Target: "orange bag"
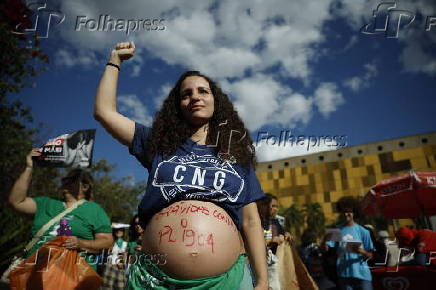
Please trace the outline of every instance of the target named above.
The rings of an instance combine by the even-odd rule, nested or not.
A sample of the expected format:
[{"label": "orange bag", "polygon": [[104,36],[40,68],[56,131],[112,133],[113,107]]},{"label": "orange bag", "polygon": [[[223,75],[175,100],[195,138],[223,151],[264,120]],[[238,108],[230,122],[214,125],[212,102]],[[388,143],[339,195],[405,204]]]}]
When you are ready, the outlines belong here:
[{"label": "orange bag", "polygon": [[46,243],[30,257],[26,259],[20,264],[9,274],[10,284],[10,289],[14,290],[33,289],[31,290],[63,289],[67,290],[71,289],[98,289],[102,283],[102,279],[89,264],[85,261],[84,257],[81,257],[78,251],[67,249],[61,245],[69,238],[66,236],[59,236]]}]

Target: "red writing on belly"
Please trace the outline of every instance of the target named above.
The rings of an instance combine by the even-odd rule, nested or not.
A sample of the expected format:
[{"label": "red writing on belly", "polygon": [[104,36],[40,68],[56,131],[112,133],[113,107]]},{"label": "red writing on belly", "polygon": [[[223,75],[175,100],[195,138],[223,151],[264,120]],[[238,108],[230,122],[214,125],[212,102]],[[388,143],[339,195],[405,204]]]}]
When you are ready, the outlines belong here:
[{"label": "red writing on belly", "polygon": [[186,203],[182,201],[175,205],[170,206],[168,207],[164,210],[158,213],[158,214],[155,219],[159,219],[159,217],[167,217],[171,215],[180,215],[192,213],[200,213],[206,215],[210,215],[209,210],[209,208],[205,206],[200,206],[194,205],[190,203]]},{"label": "red writing on belly", "polygon": [[176,242],[176,240],[172,238],[173,230],[171,226],[167,225],[165,225],[162,230],[159,231],[159,244],[161,244],[162,240],[163,237],[167,237],[166,241],[171,243]]},{"label": "red writing on belly", "polygon": [[[185,218],[181,218],[180,224],[183,229],[181,240],[184,246],[191,247],[197,245],[201,247],[209,246],[213,254],[214,252],[214,240],[213,233],[201,233],[194,229],[188,228],[188,222]],[[159,232],[159,245],[163,241],[169,243],[173,243],[178,241],[175,239],[176,233],[171,226],[165,225]],[[173,232],[174,236],[172,236]]]},{"label": "red writing on belly", "polygon": [[213,216],[219,220],[224,222],[231,227],[232,227],[233,230],[236,231],[236,228],[234,224],[232,219],[229,216],[225,215],[220,211],[216,209],[213,212]]},{"label": "red writing on belly", "polygon": [[222,211],[217,209],[211,210],[206,206],[199,206],[188,203],[182,201],[175,205],[170,206],[160,212],[156,215],[155,219],[158,219],[162,217],[168,217],[171,215],[184,215],[192,213],[201,214],[208,216],[211,216],[212,211],[212,216],[220,221],[225,223],[229,226],[235,231],[237,231],[236,227],[231,218],[226,214]]}]

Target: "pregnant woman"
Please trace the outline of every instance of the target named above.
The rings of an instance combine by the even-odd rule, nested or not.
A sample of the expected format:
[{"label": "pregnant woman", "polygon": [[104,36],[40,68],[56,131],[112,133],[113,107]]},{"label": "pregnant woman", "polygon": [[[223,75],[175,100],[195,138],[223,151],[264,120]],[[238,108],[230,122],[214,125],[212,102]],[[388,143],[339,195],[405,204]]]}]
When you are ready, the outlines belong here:
[{"label": "pregnant woman", "polygon": [[[107,131],[122,144],[128,146],[129,150],[149,172],[147,189],[138,209],[141,225],[145,230],[142,243],[145,258],[137,263],[142,276],[134,283],[138,288],[155,289],[252,289],[252,281],[244,258],[247,254],[256,279],[255,289],[268,289],[266,258],[262,229],[255,201],[264,196],[254,171],[255,156],[251,138],[229,99],[212,80],[198,72],[185,72],[178,80],[155,117],[151,129],[120,114],[116,107],[116,92],[121,63],[134,55],[136,46],[132,42],[117,44],[111,55],[100,82],[96,95],[94,116]],[[158,255],[159,261],[152,259]]]}]

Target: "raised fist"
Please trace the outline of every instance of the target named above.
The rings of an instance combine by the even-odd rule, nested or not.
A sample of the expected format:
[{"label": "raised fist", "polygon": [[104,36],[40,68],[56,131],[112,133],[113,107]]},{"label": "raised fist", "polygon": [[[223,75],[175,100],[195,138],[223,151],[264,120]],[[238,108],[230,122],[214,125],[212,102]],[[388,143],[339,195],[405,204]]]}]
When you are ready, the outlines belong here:
[{"label": "raised fist", "polygon": [[120,42],[122,43],[117,43],[117,44],[111,53],[111,61],[113,62],[120,63],[125,60],[129,59],[134,56],[135,52],[135,46],[133,42]]},{"label": "raised fist", "polygon": [[41,155],[41,153],[40,148],[33,148],[28,154],[26,157],[26,167],[33,168],[33,161],[32,157],[36,157]]}]

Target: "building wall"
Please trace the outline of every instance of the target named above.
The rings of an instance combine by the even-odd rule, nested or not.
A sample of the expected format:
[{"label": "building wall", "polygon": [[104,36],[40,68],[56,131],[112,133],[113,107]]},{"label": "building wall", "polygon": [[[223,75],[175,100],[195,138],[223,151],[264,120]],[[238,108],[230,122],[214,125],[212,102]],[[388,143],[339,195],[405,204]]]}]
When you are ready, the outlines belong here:
[{"label": "building wall", "polygon": [[269,162],[258,163],[257,174],[263,190],[277,196],[282,207],[288,207],[294,203],[302,204],[306,203],[317,202],[321,204],[328,223],[334,221],[337,216],[335,209],[337,200],[343,196],[349,195],[354,196],[364,196],[369,188],[382,180],[408,171],[412,169],[420,171],[436,170],[436,132],[418,135],[367,144],[358,146],[347,147],[337,150],[290,158]]}]

